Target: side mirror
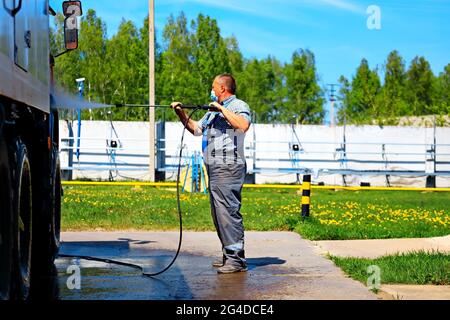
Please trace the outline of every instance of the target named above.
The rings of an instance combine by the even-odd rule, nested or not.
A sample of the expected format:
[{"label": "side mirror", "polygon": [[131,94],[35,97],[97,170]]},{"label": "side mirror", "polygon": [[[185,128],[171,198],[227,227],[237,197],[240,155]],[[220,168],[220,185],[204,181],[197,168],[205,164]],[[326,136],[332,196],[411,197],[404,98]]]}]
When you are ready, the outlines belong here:
[{"label": "side mirror", "polygon": [[77,18],[82,15],[82,8],[81,1],[64,1],[62,6],[63,8],[63,13],[65,17],[64,26],[64,36],[65,48],[68,50],[73,50],[78,48],[78,23]]}]

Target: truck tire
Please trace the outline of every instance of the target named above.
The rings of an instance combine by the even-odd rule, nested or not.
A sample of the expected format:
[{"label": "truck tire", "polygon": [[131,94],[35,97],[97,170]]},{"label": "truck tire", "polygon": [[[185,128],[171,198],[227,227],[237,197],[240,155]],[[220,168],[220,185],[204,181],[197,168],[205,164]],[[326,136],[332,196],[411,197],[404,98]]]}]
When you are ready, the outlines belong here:
[{"label": "truck tire", "polygon": [[7,146],[0,132],[0,300],[6,300],[10,299],[10,293],[12,277],[13,249],[12,208],[12,198],[11,173],[9,163]]},{"label": "truck tire", "polygon": [[59,156],[57,155],[58,151],[56,151],[55,161],[55,165],[53,166],[52,179],[52,191],[51,226],[50,239],[51,257],[53,262],[57,258],[59,251],[60,246],[61,206],[62,187],[61,182],[61,174]]},{"label": "truck tire", "polygon": [[29,297],[31,273],[31,259],[32,237],[32,181],[30,164],[26,147],[19,139],[14,145],[14,169],[13,176],[15,177],[14,181],[13,220],[13,254],[14,258],[13,269],[13,276],[12,287],[13,291],[12,298],[19,300],[27,300]]},{"label": "truck tire", "polygon": [[[44,209],[47,213],[48,219],[46,223],[47,227],[40,230],[40,239],[34,239],[34,244],[32,262],[33,273],[31,282],[32,286],[30,299],[34,301],[53,301],[59,299],[59,291],[57,269],[54,262],[58,255],[60,244],[60,228],[61,206],[61,179],[59,161],[56,151],[56,156],[52,167],[51,182],[51,191],[43,197],[49,197],[45,202]],[[42,230],[46,230],[44,234]],[[35,226],[39,223],[34,223]]]}]

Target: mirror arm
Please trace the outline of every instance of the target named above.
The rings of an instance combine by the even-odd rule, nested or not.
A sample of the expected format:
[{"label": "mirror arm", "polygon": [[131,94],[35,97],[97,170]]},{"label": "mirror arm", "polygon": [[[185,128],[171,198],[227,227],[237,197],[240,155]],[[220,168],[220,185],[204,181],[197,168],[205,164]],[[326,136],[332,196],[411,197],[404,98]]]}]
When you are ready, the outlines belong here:
[{"label": "mirror arm", "polygon": [[53,8],[49,5],[48,7],[48,11],[51,16],[56,16],[57,15]]},{"label": "mirror arm", "polygon": [[66,50],[54,56],[54,58],[58,58],[58,57],[63,55],[73,50]]}]

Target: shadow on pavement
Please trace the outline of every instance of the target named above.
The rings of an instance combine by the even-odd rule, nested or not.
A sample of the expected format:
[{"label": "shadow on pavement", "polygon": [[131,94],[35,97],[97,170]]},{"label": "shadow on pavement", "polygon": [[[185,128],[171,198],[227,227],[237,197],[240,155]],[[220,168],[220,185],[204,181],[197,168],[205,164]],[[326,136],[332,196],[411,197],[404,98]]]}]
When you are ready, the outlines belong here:
[{"label": "shadow on pavement", "polygon": [[252,258],[246,259],[247,261],[248,267],[250,271],[259,267],[274,265],[281,265],[286,263],[286,260],[281,259],[277,257],[262,257],[260,258]]},{"label": "shadow on pavement", "polygon": [[141,240],[135,240],[128,238],[118,238],[118,240],[123,241],[124,241],[138,245],[148,244],[152,243],[156,243],[158,241],[151,241],[145,240],[147,241]]},{"label": "shadow on pavement", "polygon": [[[59,299],[64,300],[156,300],[193,299],[194,295],[191,291],[183,269],[185,257],[181,257],[164,275],[156,277],[145,277],[138,271],[132,268],[108,263],[91,261],[75,258],[57,258],[56,265],[58,269],[57,281],[59,285]],[[64,242],[60,250],[61,254],[87,256],[110,259],[134,264],[142,266],[146,272],[155,272],[162,269],[169,264],[176,252],[165,250],[155,250],[148,247],[136,249],[130,247],[130,243],[142,242],[140,240],[118,239],[121,241],[98,241]],[[78,267],[80,271],[80,289],[69,289],[68,283],[73,275],[67,271],[74,266]],[[148,244],[153,241],[144,241]]]},{"label": "shadow on pavement", "polygon": [[[250,299],[264,297],[265,291],[270,291],[287,280],[282,277],[271,277],[265,275],[279,274],[278,266],[285,264],[286,260],[275,257],[260,257],[247,259],[248,267],[250,272],[230,275],[218,275],[215,268],[210,267],[213,257],[181,253],[178,260],[166,273],[153,278],[143,277],[140,272],[132,268],[100,262],[90,261],[74,258],[65,258],[61,257],[56,260],[56,267],[52,276],[42,279],[41,294],[36,296],[46,300],[181,300],[204,299]],[[111,259],[136,264],[144,267],[146,272],[155,272],[164,268],[170,262],[174,255],[175,251],[153,249],[149,246],[139,247],[131,247],[131,245],[142,241],[122,238],[115,241],[87,241],[63,242],[61,248],[61,254],[88,256]],[[80,289],[70,289],[69,285],[74,275],[71,271],[74,266],[79,270],[80,280]],[[144,241],[148,243],[153,241]]]}]

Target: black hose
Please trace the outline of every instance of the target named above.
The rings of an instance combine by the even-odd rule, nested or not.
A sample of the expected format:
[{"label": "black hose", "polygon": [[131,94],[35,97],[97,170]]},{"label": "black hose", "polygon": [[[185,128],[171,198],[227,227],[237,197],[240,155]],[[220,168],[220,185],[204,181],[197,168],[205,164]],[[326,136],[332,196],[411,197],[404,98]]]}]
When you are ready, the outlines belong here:
[{"label": "black hose", "polygon": [[[128,107],[141,108],[171,108],[171,106],[169,105],[156,105],[136,104],[123,104],[119,103],[119,104],[112,105],[118,108]],[[211,106],[203,105],[181,105],[179,106],[183,109],[199,110],[209,110]]]},{"label": "black hose", "polygon": [[142,272],[142,276],[150,277],[154,277],[163,273],[167,271],[175,262],[179,254],[181,249],[182,239],[182,214],[180,198],[180,189],[179,187],[181,171],[181,165],[183,148],[184,138],[187,126],[190,121],[192,117],[197,111],[202,110],[201,106],[193,109],[193,110],[189,115],[188,119],[184,126],[181,138],[180,152],[179,157],[179,163],[177,173],[177,180],[176,184],[177,194],[177,206],[179,218],[179,238],[178,247],[175,255],[169,265],[162,270],[158,272],[154,273],[145,273],[143,267],[135,264],[118,261],[105,258],[100,258],[87,256],[60,254],[58,256],[62,258],[77,258],[83,260],[95,261],[124,266],[129,267],[140,270]]}]

